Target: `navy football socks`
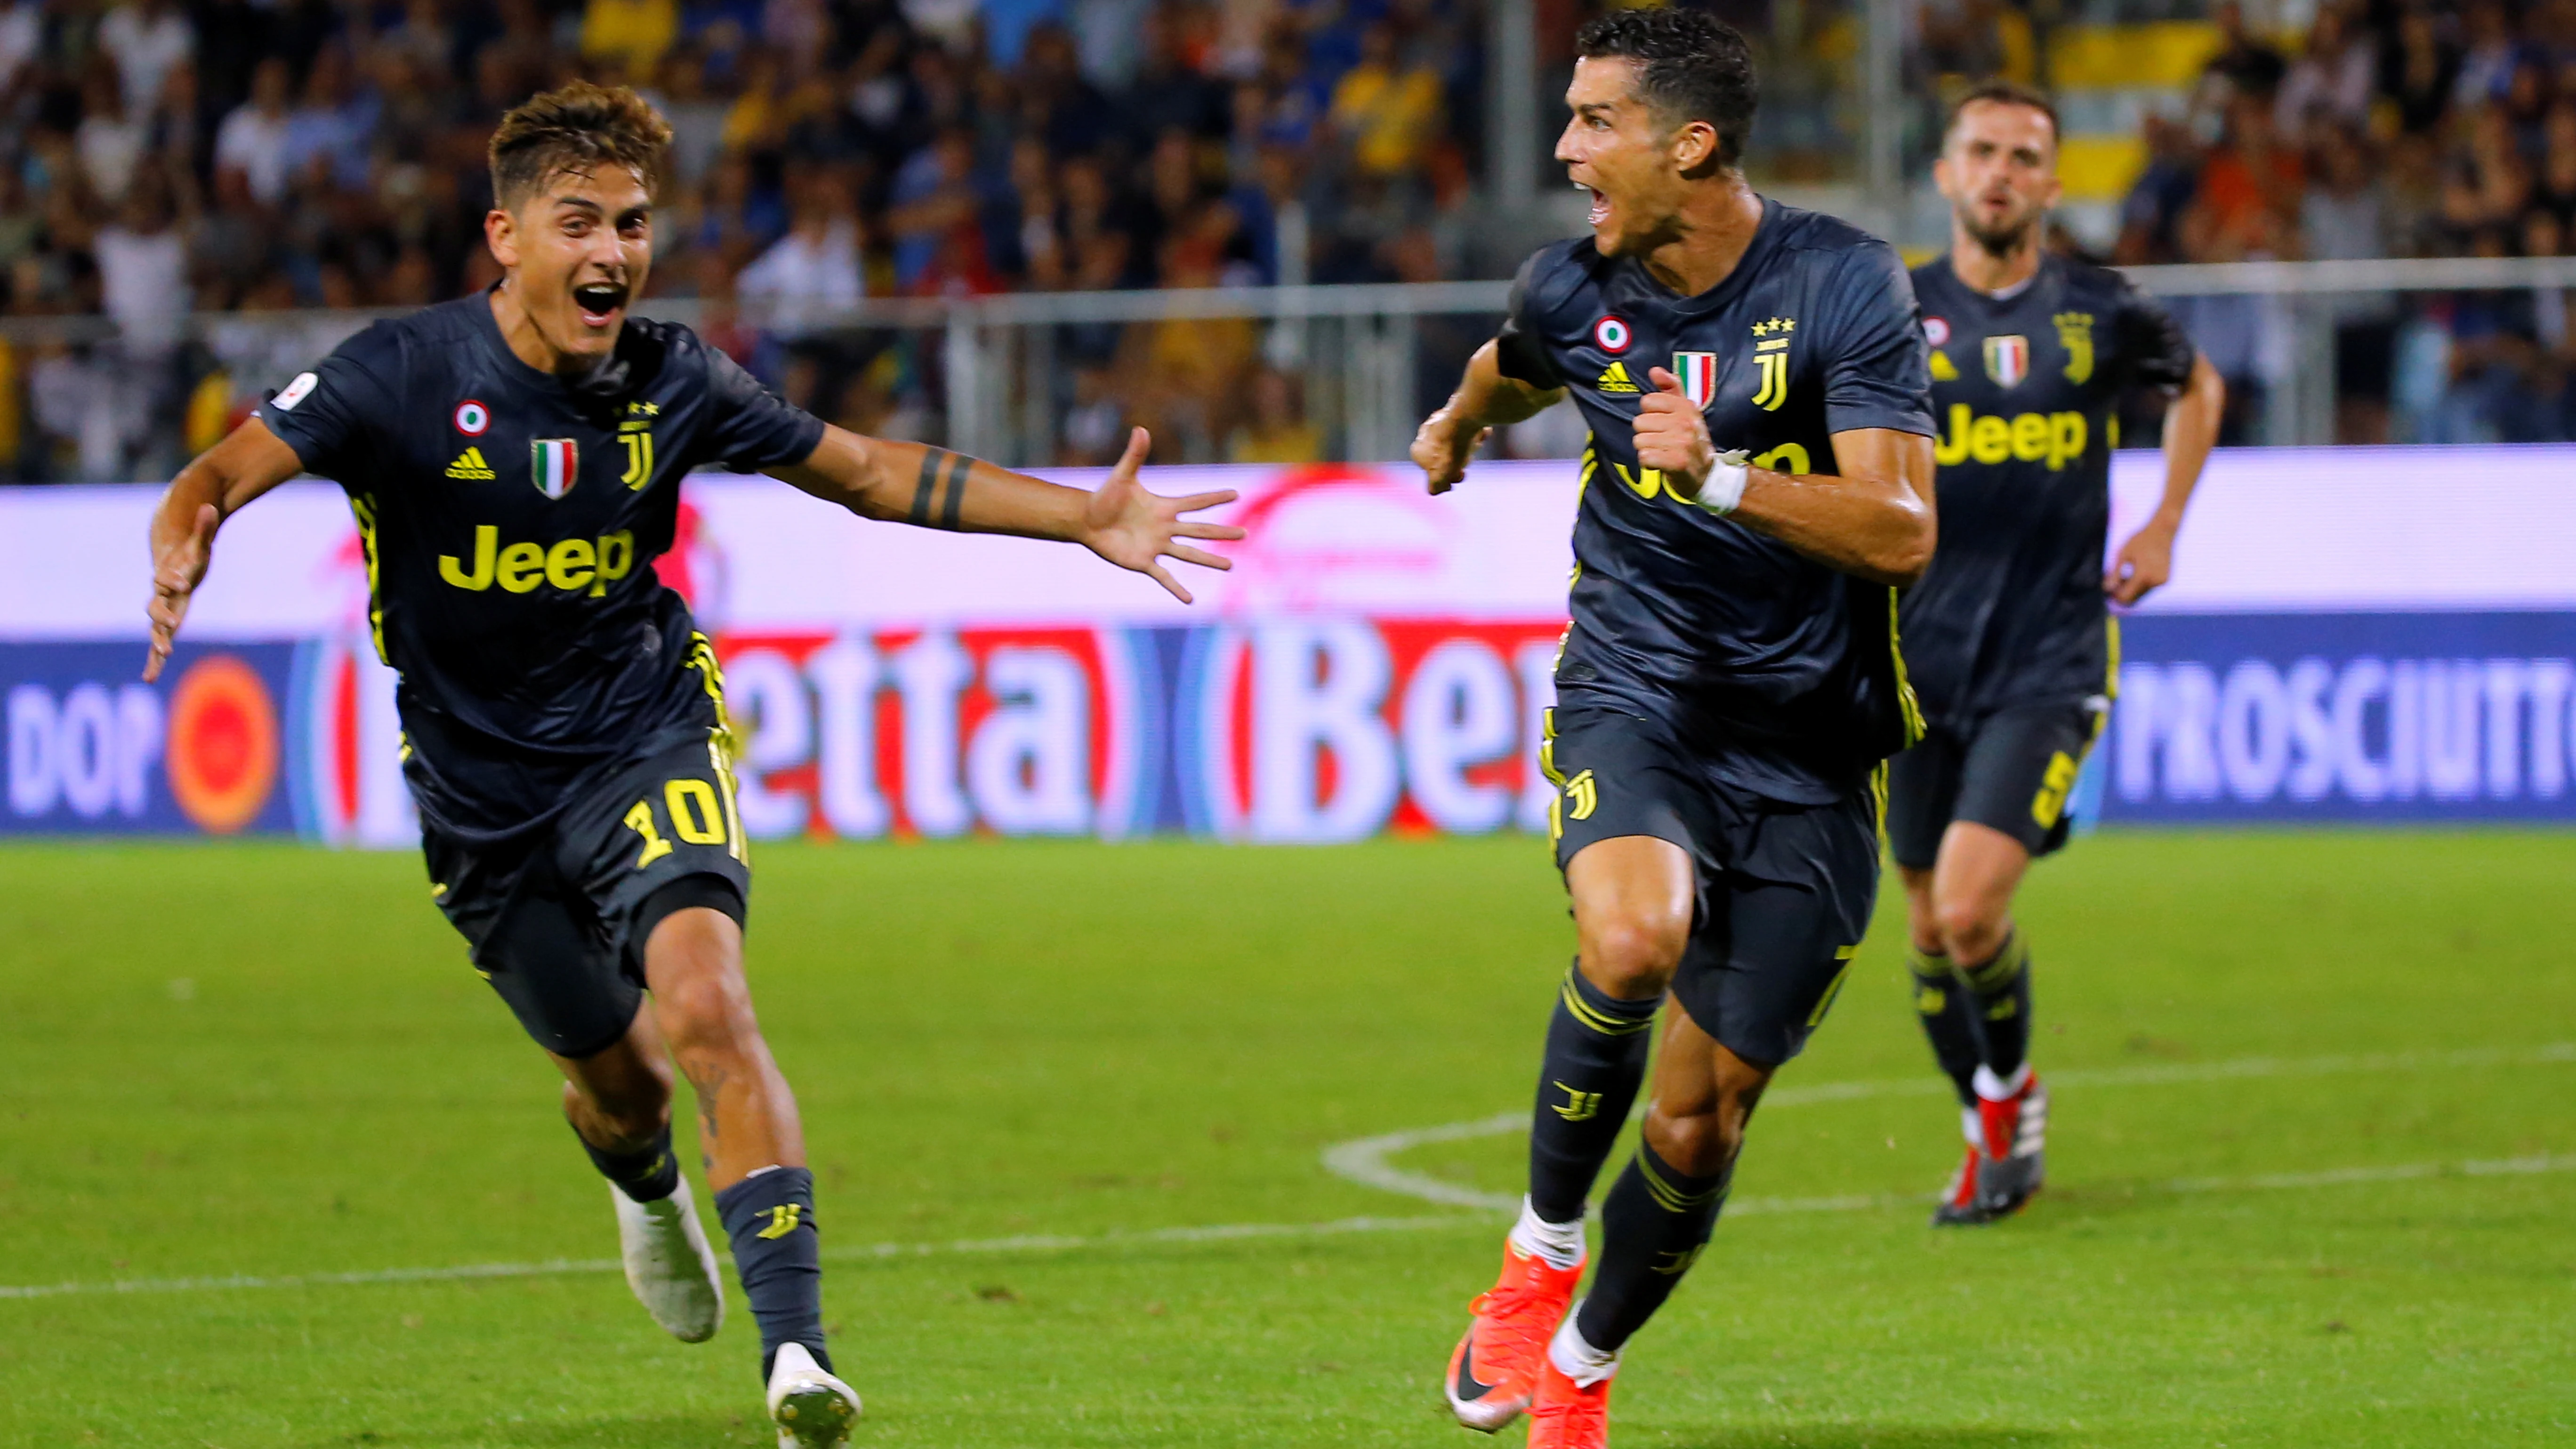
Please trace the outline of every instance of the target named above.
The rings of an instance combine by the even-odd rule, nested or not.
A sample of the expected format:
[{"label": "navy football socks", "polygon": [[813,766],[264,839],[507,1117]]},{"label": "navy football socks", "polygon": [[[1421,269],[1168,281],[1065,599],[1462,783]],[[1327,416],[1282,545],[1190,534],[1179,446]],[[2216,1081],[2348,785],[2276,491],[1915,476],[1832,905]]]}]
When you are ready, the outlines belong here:
[{"label": "navy football socks", "polygon": [[1983,1065],[1997,1078],[2009,1082],[2025,1063],[2031,1030],[2030,955],[2017,929],[2010,933],[1994,957],[1981,965],[1959,967],[1958,973],[1976,999]]},{"label": "navy football socks", "polygon": [[1942,1071],[1953,1080],[1961,1105],[1973,1107],[1977,1101],[1973,1086],[1974,1073],[1984,1058],[1984,1044],[1979,1027],[1977,1003],[1955,973],[1948,955],[1909,949],[1906,963],[1910,974],[1916,1012]]},{"label": "navy football socks", "polygon": [[743,1291],[759,1327],[763,1348],[761,1370],[765,1385],[778,1347],[790,1340],[805,1345],[828,1373],[831,1369],[821,1317],[819,1242],[813,1211],[812,1174],[804,1167],[770,1167],[716,1194],[715,1202],[730,1243]]},{"label": "navy football socks", "polygon": [[1529,1202],[1539,1218],[1552,1224],[1580,1220],[1589,1193],[1627,1117],[1644,1078],[1659,995],[1635,1001],[1610,997],[1573,969],[1564,980],[1548,1029],[1530,1140]]},{"label": "navy football socks", "polygon": [[679,1183],[680,1171],[672,1146],[672,1131],[666,1122],[652,1145],[632,1152],[616,1152],[596,1147],[576,1131],[576,1136],[599,1172],[623,1193],[635,1202],[654,1202],[669,1197]]},{"label": "navy football socks", "polygon": [[1647,1143],[1639,1142],[1637,1154],[1608,1195],[1603,1206],[1601,1263],[1587,1296],[1577,1310],[1577,1327],[1584,1341],[1604,1353],[1615,1353],[1661,1306],[1709,1240],[1728,1191],[1732,1170],[1706,1177],[1691,1177],[1671,1167]]}]

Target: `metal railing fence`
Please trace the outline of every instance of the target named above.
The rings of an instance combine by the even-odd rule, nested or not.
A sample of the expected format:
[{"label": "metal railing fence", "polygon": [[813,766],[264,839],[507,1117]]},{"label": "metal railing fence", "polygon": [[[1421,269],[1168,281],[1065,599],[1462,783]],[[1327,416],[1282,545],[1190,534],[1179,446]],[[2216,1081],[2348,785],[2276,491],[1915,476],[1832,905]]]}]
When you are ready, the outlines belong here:
[{"label": "metal railing fence", "polygon": [[[647,299],[640,312],[689,323],[743,357],[793,400],[845,425],[921,438],[1018,466],[1104,461],[1131,420],[1158,428],[1161,461],[1399,460],[1420,417],[1439,402],[1506,306],[1508,283],[1472,282],[873,299],[843,311],[790,310],[687,299]],[[2520,441],[2576,437],[2576,257],[2241,263],[2130,269],[2139,288],[2165,299],[2232,385],[2230,440],[2245,443]],[[0,479],[128,478],[164,475],[259,400],[381,312],[222,312],[169,319],[141,338],[104,316],[0,318]],[[1504,441],[1522,456],[1561,455],[1580,431],[1542,418]]]}]

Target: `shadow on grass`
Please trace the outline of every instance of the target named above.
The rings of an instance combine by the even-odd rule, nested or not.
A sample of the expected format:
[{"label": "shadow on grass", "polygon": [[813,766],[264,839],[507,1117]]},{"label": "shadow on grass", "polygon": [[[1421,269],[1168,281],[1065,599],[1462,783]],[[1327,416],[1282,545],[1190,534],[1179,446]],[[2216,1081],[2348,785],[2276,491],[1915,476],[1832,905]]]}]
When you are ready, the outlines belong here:
[{"label": "shadow on grass", "polygon": [[1705,1437],[1684,1437],[1675,1441],[1678,1449],[2044,1449],[2061,1441],[2054,1431],[2030,1428],[1977,1426],[1879,1425],[1836,1423],[1829,1424],[1747,1427],[1724,1430]]},{"label": "shadow on grass", "polygon": [[306,1449],[411,1449],[426,1445],[503,1449],[738,1449],[770,1449],[776,1432],[761,1423],[730,1414],[675,1414],[640,1417],[605,1416],[588,1420],[490,1424],[468,1430],[430,1435],[358,1432],[314,1441]]}]

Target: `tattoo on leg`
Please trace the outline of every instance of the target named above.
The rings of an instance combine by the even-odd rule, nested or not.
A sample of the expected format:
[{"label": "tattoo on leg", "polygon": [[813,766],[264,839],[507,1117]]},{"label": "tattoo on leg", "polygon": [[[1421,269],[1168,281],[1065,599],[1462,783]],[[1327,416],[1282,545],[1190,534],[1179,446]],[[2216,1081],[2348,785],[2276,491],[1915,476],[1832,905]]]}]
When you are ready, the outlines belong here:
[{"label": "tattoo on leg", "polygon": [[685,1068],[697,1099],[702,1143],[713,1143],[718,1137],[718,1101],[728,1076],[721,1067],[709,1065],[701,1068]]}]

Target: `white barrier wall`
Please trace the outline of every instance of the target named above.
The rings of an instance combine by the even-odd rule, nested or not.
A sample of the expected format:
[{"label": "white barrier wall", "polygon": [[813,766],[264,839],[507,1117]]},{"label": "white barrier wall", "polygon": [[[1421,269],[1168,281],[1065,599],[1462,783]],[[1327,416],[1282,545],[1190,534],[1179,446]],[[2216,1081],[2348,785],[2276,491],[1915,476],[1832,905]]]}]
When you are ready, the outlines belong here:
[{"label": "white barrier wall", "polygon": [[[1159,492],[1233,486],[1245,496],[1222,515],[1251,529],[1228,575],[1187,569],[1197,608],[1069,547],[865,524],[769,480],[703,475],[688,481],[680,546],[661,566],[718,640],[746,745],[743,815],[754,834],[1128,834],[1160,830],[1287,841],[1540,827],[1548,793],[1531,760],[1563,603],[1575,482],[1570,464],[1487,464],[1458,493],[1432,500],[1409,469],[1354,467],[1156,470]],[[2123,706],[2089,781],[2097,813],[2108,819],[2568,818],[2576,641],[2576,448],[2246,450],[2218,456],[2180,544],[2177,582],[2126,622]],[[138,684],[149,487],[0,489],[0,691],[7,791],[0,832],[293,830],[321,840],[407,845],[413,827],[395,761],[391,679],[364,647],[364,564],[337,488],[291,484],[228,524],[177,666],[157,688]],[[2127,453],[2114,468],[2116,533],[2151,509],[2161,478],[2153,454]]]}]

